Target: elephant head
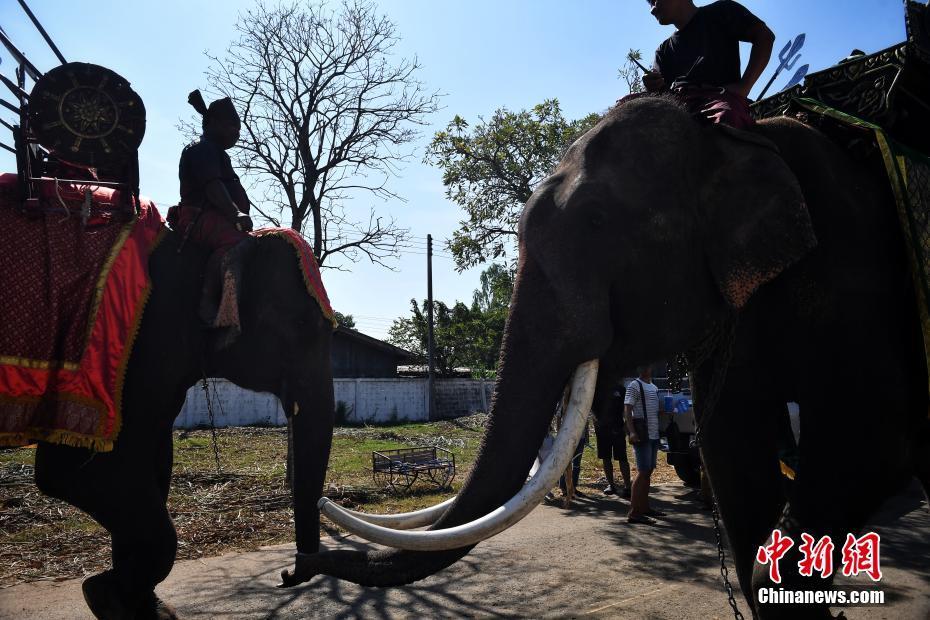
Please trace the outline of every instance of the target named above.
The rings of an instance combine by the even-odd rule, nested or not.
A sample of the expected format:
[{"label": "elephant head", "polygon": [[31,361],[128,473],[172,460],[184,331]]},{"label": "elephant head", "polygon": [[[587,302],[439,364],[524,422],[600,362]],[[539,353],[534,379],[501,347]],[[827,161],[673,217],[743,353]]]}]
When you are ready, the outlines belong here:
[{"label": "elephant head", "polygon": [[755,291],[809,251],[816,243],[799,184],[771,142],[750,133],[701,124],[669,98],[645,97],[617,106],[569,148],[560,164],[529,199],[519,225],[519,262],[488,427],[478,459],[457,500],[430,530],[382,539],[408,549],[366,553],[334,551],[303,559],[284,582],[294,583],[322,573],[367,585],[399,585],[420,579],[460,559],[475,542],[474,538],[452,536],[434,547],[416,540],[441,540],[444,530],[455,532],[477,527],[515,503],[564,387],[575,366],[600,359],[610,379],[599,378],[598,387],[611,386],[621,372],[686,349],[699,341],[715,321],[744,306]]},{"label": "elephant head", "polygon": [[286,415],[290,418],[293,449],[291,468],[291,485],[294,496],[295,522],[298,550],[303,553],[316,553],[319,541],[319,514],[316,503],[321,494],[330,448],[334,418],[334,409],[330,352],[333,326],[317,301],[309,292],[293,247],[281,237],[272,235],[254,239],[248,251],[242,253],[242,283],[239,293],[240,334],[231,345],[220,348],[209,346],[208,373],[212,376],[222,376],[247,389],[277,394]]}]

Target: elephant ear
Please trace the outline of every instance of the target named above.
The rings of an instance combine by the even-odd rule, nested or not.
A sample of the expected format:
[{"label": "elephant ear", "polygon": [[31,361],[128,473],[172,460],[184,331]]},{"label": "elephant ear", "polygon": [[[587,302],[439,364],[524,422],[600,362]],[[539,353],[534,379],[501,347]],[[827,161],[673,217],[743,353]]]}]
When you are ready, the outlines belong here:
[{"label": "elephant ear", "polygon": [[817,242],[799,182],[772,142],[762,136],[723,125],[705,127],[707,149],[703,154],[701,204],[705,251],[710,268],[724,298],[735,309],[741,309],[757,289],[774,278],[816,246]]}]

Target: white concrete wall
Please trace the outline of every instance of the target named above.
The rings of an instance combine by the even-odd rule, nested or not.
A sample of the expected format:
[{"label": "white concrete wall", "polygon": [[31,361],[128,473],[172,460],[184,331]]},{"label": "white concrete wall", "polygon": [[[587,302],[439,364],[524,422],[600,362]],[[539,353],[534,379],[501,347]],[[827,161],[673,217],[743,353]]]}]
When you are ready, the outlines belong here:
[{"label": "white concrete wall", "polygon": [[435,387],[436,402],[434,413],[437,419],[453,418],[472,414],[476,411],[482,411],[487,412],[495,382],[487,380],[482,380],[454,378],[437,380]]},{"label": "white concrete wall", "polygon": [[[246,390],[224,379],[207,379],[212,404],[215,423],[216,427],[255,425],[286,425],[286,419],[279,400],[274,394]],[[175,428],[192,428],[202,425],[209,425],[209,415],[202,387],[199,383],[189,388],[184,405],[174,424]]]},{"label": "white concrete wall", "polygon": [[400,421],[427,421],[427,380],[407,378],[374,378],[370,379],[334,379],[334,393],[337,410],[344,409],[346,421],[354,423]]},{"label": "white concrete wall", "polygon": [[[346,420],[353,423],[372,423],[396,421],[427,421],[427,379],[399,378],[373,378],[369,379],[334,379],[334,393],[337,410],[344,410]],[[213,407],[214,418],[216,427],[252,425],[286,425],[286,418],[277,397],[269,393],[258,393],[243,389],[224,379],[208,379]],[[487,410],[494,382],[468,379],[439,379],[436,383],[436,413],[439,418],[455,417]],[[191,428],[201,425],[209,425],[209,415],[202,388],[199,383],[189,389],[185,403],[175,422],[175,428]]]}]

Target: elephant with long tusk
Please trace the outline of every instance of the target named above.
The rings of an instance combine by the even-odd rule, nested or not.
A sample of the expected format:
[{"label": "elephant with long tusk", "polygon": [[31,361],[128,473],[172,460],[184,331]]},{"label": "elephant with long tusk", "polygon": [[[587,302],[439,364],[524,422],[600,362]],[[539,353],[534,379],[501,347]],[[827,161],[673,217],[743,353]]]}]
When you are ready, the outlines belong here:
[{"label": "elephant with long tusk", "polygon": [[[395,530],[406,530],[431,525],[437,521],[448,509],[454,502],[456,498],[452,497],[434,506],[408,513],[390,514],[373,514],[354,511],[342,508],[337,508],[326,498],[321,498],[318,504],[319,508],[328,515],[332,512],[331,520],[354,533],[360,534],[350,524],[360,520],[368,523]],[[323,510],[328,504],[331,508]],[[346,515],[344,519],[338,515]]]},{"label": "elephant with long tusk", "polygon": [[[713,414],[702,422],[702,455],[726,528],[741,590],[758,617],[773,613],[754,601],[758,589],[772,586],[754,556],[776,527],[800,540],[800,532],[841,540],[862,530],[871,514],[915,475],[930,487],[928,385],[917,303],[892,193],[879,167],[857,160],[813,128],[787,117],[761,122],[751,132],[701,124],[671,98],[646,96],[612,109],[595,127],[578,139],[527,203],[519,225],[519,261],[487,431],[474,467],[456,499],[426,532],[408,532],[370,525],[326,503],[321,509],[349,529],[393,548],[366,552],[337,550],[299,556],[294,571],[284,576],[288,586],[322,573],[368,586],[411,584],[454,563],[486,536],[493,535],[539,501],[539,490],[562,473],[581,430],[572,424],[559,434],[560,451],[524,489],[524,482],[569,376],[577,369],[572,397],[585,413],[589,383],[594,386],[592,411],[603,416],[616,381],[640,364],[698,347],[707,355],[695,374],[696,405],[714,400]],[[799,469],[788,495],[779,469],[778,442],[788,402],[798,402],[803,410]],[[873,386],[872,396],[836,405],[830,386],[849,384]],[[823,589],[830,581],[783,570],[785,589]],[[871,466],[864,469],[852,449],[866,445]],[[784,558],[783,565],[797,565],[796,548]]]},{"label": "elephant with long tusk", "polygon": [[[598,363],[595,359],[580,366],[574,375],[572,395],[562,428],[558,435],[552,452],[529,482],[519,492],[501,506],[480,518],[456,527],[419,532],[402,532],[400,527],[393,528],[371,522],[372,515],[362,517],[345,510],[324,497],[319,502],[320,511],[332,521],[367,540],[401,549],[425,551],[454,549],[467,545],[473,545],[506,529],[527,515],[556,483],[574,456],[575,448],[584,431],[593,398]],[[448,501],[423,513],[443,507]]]}]

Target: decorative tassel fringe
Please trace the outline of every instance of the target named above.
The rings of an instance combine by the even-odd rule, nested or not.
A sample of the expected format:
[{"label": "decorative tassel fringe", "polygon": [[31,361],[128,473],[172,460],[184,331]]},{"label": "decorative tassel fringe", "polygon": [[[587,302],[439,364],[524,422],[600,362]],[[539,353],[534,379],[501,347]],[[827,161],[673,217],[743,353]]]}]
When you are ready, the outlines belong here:
[{"label": "decorative tassel fringe", "polygon": [[48,431],[18,433],[6,433],[0,434],[0,446],[13,448],[26,446],[39,441],[79,448],[85,448],[95,452],[108,452],[113,450],[113,440],[85,435],[62,430]]}]

